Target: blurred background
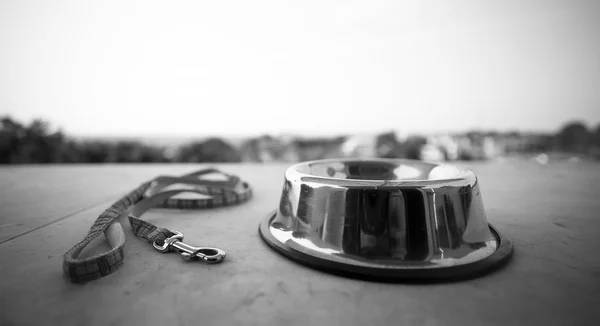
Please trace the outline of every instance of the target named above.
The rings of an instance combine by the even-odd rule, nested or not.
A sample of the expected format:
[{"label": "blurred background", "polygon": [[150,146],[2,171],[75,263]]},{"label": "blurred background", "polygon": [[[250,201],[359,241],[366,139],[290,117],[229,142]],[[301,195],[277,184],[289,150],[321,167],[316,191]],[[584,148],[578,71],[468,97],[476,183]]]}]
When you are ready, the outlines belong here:
[{"label": "blurred background", "polygon": [[0,2],[0,163],[177,162],[290,162],[333,157],[397,157],[440,161],[501,159],[506,157],[533,158],[543,165],[552,160],[600,160],[600,0],[417,1],[226,1],[54,1],[4,0]]}]

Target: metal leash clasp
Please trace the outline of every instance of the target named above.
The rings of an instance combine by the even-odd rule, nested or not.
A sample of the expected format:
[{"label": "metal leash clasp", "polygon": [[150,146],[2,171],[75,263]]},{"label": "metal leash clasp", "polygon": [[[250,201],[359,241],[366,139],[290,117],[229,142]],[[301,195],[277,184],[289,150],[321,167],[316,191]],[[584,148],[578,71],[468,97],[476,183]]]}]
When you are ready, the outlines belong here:
[{"label": "metal leash clasp", "polygon": [[180,252],[183,260],[187,261],[199,259],[207,263],[219,263],[223,261],[226,255],[224,251],[220,249],[211,247],[197,247],[191,246],[183,242],[183,233],[174,230],[170,230],[174,235],[164,240],[163,246],[159,245],[155,242],[153,244],[154,248],[163,253],[174,251]]}]

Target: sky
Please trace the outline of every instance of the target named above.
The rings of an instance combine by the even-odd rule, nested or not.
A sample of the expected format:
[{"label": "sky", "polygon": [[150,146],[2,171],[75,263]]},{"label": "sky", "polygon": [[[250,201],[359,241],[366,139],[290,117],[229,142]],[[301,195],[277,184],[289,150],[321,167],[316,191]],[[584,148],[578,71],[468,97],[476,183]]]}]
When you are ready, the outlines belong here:
[{"label": "sky", "polygon": [[600,0],[509,0],[499,1],[465,0],[376,1],[55,1],[1,0],[0,5],[0,111],[22,121],[42,117],[71,135],[137,136],[142,135],[212,135],[233,136],[273,134],[328,135],[396,131],[402,133],[454,132],[474,129],[556,131],[567,121],[582,120],[592,127],[600,122]]}]

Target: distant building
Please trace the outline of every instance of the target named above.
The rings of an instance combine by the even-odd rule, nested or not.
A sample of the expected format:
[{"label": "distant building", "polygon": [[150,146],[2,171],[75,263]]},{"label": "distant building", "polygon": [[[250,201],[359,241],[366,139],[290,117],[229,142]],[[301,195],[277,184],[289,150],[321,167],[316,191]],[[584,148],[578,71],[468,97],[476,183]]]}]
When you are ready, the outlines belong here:
[{"label": "distant building", "polygon": [[254,138],[247,141],[242,144],[240,150],[243,161],[250,162],[273,162],[277,161],[288,162],[294,162],[299,161],[299,156],[296,148],[292,141],[285,141],[285,139],[280,139],[269,136],[261,136],[263,137]]},{"label": "distant building", "polygon": [[341,150],[344,157],[373,157],[378,156],[378,152],[379,148],[376,148],[376,136],[370,135],[358,135],[349,137],[341,146]]},{"label": "distant building", "polygon": [[346,141],[346,137],[337,137],[332,139],[324,138],[297,139],[292,142],[298,154],[299,160],[304,161],[320,159],[344,157],[343,145]]}]

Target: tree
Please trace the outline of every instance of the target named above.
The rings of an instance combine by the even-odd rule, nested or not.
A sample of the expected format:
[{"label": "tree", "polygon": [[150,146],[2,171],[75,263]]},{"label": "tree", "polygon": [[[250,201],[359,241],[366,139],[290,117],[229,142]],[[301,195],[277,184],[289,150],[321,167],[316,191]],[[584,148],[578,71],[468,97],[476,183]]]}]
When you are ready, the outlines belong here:
[{"label": "tree", "polygon": [[53,163],[62,162],[64,153],[65,143],[65,138],[61,131],[51,132],[48,123],[42,120],[37,119],[32,121],[27,127],[13,120],[9,117],[2,117],[0,124],[0,163]]},{"label": "tree", "polygon": [[211,138],[203,142],[197,142],[181,147],[177,156],[177,161],[184,162],[241,162],[241,156],[239,152],[229,144],[220,138]]},{"label": "tree", "polygon": [[561,150],[569,152],[586,152],[589,148],[591,138],[586,126],[580,122],[572,122],[565,125],[558,134],[557,137],[558,146],[559,146]]},{"label": "tree", "polygon": [[164,162],[168,161],[164,154],[164,150],[165,149],[146,145],[136,141],[122,141],[117,143],[112,147],[111,156],[111,162],[129,162],[127,163],[140,162],[144,163],[153,162]]},{"label": "tree", "polygon": [[404,156],[401,150],[400,145],[397,139],[395,132],[388,132],[377,135],[375,143],[377,157],[390,158],[396,158]]},{"label": "tree", "polygon": [[6,164],[7,163],[12,163],[19,149],[21,140],[25,134],[25,130],[23,126],[9,117],[3,117],[0,121],[0,163]]}]

